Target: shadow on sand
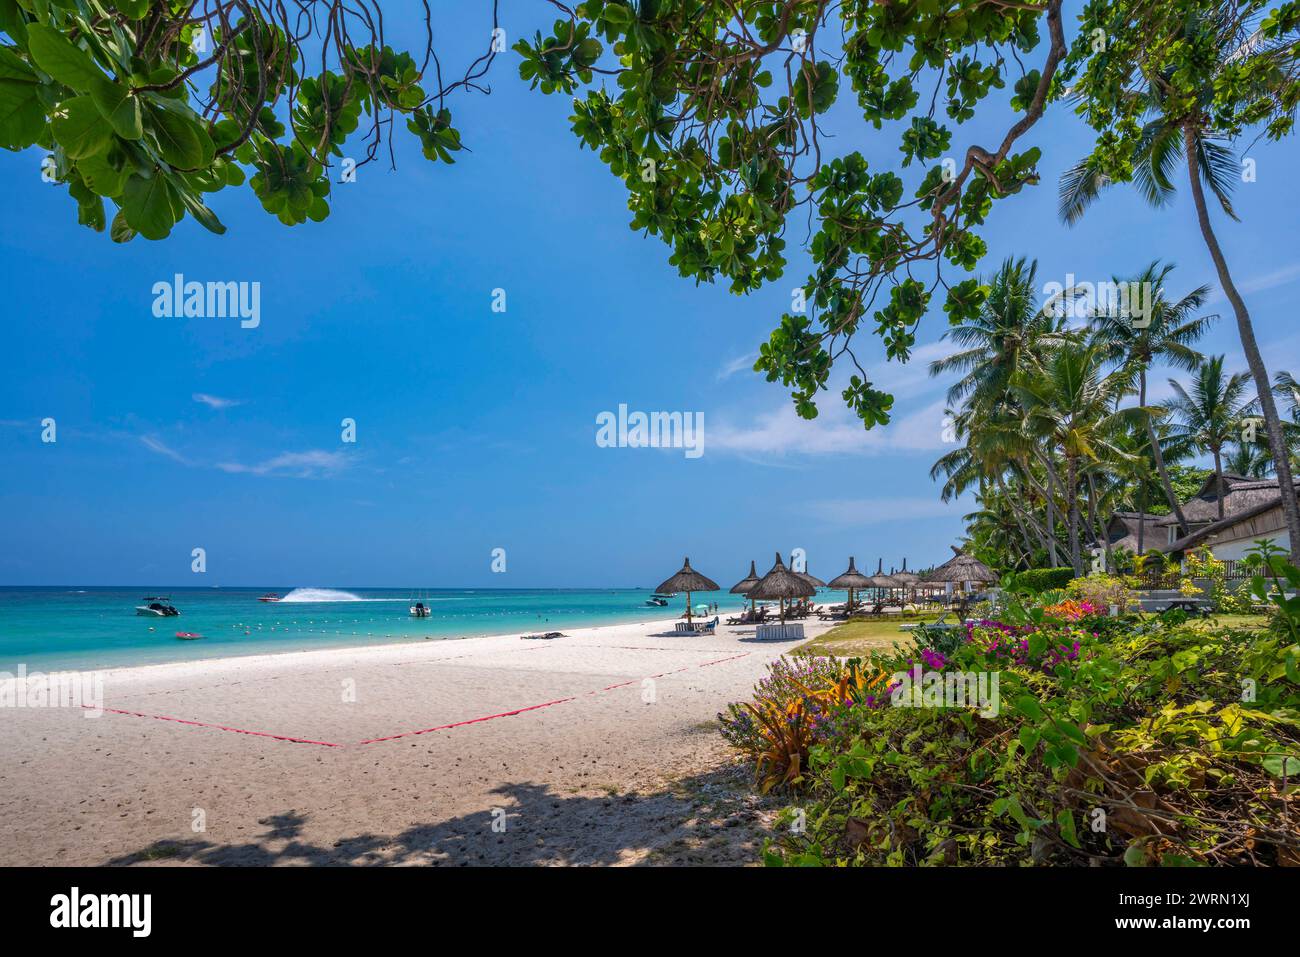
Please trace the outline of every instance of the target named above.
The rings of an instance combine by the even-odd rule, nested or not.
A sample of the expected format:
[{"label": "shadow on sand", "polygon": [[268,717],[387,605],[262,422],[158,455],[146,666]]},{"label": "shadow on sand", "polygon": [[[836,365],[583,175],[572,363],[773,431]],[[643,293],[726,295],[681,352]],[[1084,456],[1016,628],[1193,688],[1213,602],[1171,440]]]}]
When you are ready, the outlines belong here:
[{"label": "shadow on sand", "polygon": [[492,792],[501,798],[498,806],[441,821],[417,824],[394,834],[361,833],[323,845],[308,838],[310,816],[291,809],[258,821],[264,831],[242,843],[218,843],[202,838],[159,841],[138,851],[106,860],[105,865],[120,866],[153,862],[229,866],[310,865],[320,866],[424,864],[450,866],[515,865],[608,865],[621,863],[735,865],[757,864],[766,832],[765,823],[780,802],[755,797],[746,785],[747,771],[730,767],[680,781],[674,787],[653,793],[564,795],[534,783],[506,783]]}]

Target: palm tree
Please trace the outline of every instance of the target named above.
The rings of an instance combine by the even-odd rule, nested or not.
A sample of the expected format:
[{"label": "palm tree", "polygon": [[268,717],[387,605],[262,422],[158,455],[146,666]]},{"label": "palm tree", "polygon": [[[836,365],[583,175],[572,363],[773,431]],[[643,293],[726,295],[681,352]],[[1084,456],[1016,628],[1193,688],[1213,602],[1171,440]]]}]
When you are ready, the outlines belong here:
[{"label": "palm tree", "polygon": [[[1258,395],[1258,401],[1281,489],[1293,488],[1292,472],[1282,425],[1248,309],[1234,281],[1210,219],[1204,186],[1208,186],[1222,211],[1236,220],[1229,194],[1241,169],[1228,142],[1237,129],[1220,130],[1215,127],[1215,93],[1228,86],[1269,105],[1278,99],[1271,85],[1293,65],[1298,52],[1285,39],[1267,42],[1248,30],[1230,9],[1218,9],[1206,14],[1190,13],[1180,21],[1182,35],[1162,39],[1201,52],[1197,71],[1180,70],[1178,75],[1154,70],[1138,78],[1146,85],[1133,95],[1140,97],[1150,119],[1142,129],[1133,157],[1133,183],[1151,206],[1165,206],[1176,192],[1172,179],[1181,166],[1187,177],[1201,234],[1215,266],[1220,284],[1233,309],[1242,346]],[[1086,160],[1064,173],[1060,185],[1060,214],[1067,223],[1074,224],[1111,180]],[[1281,497],[1289,535],[1291,560],[1300,565],[1300,504],[1292,493]],[[1197,83],[1193,97],[1177,94],[1189,82]]]},{"label": "palm tree", "polygon": [[1262,479],[1266,477],[1273,468],[1271,455],[1265,446],[1257,442],[1252,443],[1238,437],[1225,457],[1224,464],[1227,471],[1235,474]]},{"label": "palm tree", "polygon": [[1107,348],[1103,343],[1079,341],[1050,353],[1040,374],[1018,373],[1011,385],[1025,411],[1028,430],[1046,441],[1052,453],[1059,453],[1066,466],[1062,484],[1065,492],[1070,558],[1076,574],[1083,574],[1080,533],[1079,486],[1083,468],[1106,458],[1123,461],[1126,457],[1117,440],[1125,428],[1137,423],[1147,411],[1143,407],[1118,408],[1120,401],[1134,391],[1134,370],[1124,365],[1107,372]]},{"label": "palm tree", "polygon": [[1205,360],[1197,370],[1190,393],[1176,380],[1169,380],[1175,394],[1165,405],[1173,420],[1172,435],[1188,440],[1213,457],[1218,493],[1218,518],[1223,519],[1225,512],[1224,505],[1222,455],[1223,449],[1240,435],[1242,414],[1252,403],[1246,397],[1249,379],[1244,373],[1236,373],[1225,378],[1223,370],[1224,356],[1216,356]]},{"label": "palm tree", "polygon": [[931,377],[956,372],[961,376],[948,391],[947,401],[953,405],[963,401],[971,408],[988,409],[1007,398],[1012,377],[1019,371],[1033,365],[1044,350],[1061,342],[1064,320],[1051,315],[1037,305],[1036,262],[1007,258],[989,282],[987,297],[976,317],[945,332],[944,337],[962,347],[960,351],[930,364]]},{"label": "palm tree", "polygon": [[[1165,280],[1174,267],[1155,261],[1130,281],[1139,285],[1130,287],[1150,290],[1148,311],[1141,321],[1113,310],[1099,310],[1091,322],[1096,336],[1103,344],[1112,360],[1130,363],[1138,376],[1138,406],[1146,407],[1147,373],[1153,362],[1158,361],[1188,371],[1194,370],[1204,357],[1190,346],[1203,336],[1217,316],[1196,316],[1209,294],[1209,286],[1200,286],[1176,301],[1171,301],[1165,297]],[[1170,480],[1153,419],[1147,414],[1145,421],[1150,450],[1168,503],[1179,524],[1180,534],[1186,535],[1189,529],[1178,498]],[[1140,517],[1144,525],[1145,510],[1143,506]]]}]

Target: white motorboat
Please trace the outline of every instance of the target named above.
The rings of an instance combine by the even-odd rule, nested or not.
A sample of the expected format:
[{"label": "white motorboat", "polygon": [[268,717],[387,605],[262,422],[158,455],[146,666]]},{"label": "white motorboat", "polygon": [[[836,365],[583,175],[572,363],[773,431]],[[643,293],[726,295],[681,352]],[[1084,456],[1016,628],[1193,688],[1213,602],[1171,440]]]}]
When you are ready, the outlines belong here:
[{"label": "white motorboat", "polygon": [[141,600],[145,603],[136,607],[136,614],[142,616],[167,617],[175,617],[181,614],[172,604],[169,597],[148,596]]}]

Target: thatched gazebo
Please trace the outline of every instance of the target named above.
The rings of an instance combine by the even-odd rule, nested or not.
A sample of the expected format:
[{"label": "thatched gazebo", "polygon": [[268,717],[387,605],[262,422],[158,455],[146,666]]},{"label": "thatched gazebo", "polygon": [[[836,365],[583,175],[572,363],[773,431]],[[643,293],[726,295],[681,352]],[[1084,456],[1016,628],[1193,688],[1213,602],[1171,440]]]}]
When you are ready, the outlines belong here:
[{"label": "thatched gazebo", "polygon": [[[756,569],[755,562],[751,560],[751,567],[748,575],[729,590],[730,594],[739,594],[748,597],[750,591],[760,580],[756,573]],[[751,600],[751,612],[755,606]]]},{"label": "thatched gazebo", "polygon": [[852,610],[855,590],[870,587],[870,579],[859,572],[855,566],[855,559],[851,555],[849,565],[846,571],[829,582],[827,587],[836,590],[847,590],[849,595],[848,606]]},{"label": "thatched gazebo", "polygon": [[686,617],[689,624],[692,620],[691,593],[697,591],[707,592],[720,590],[720,586],[715,582],[691,568],[688,556],[681,570],[658,586],[657,591],[662,594],[686,592]]},{"label": "thatched gazebo", "polygon": [[986,565],[974,557],[963,552],[955,546],[951,546],[955,556],[930,573],[926,578],[927,582],[950,583],[963,585],[963,590],[968,590],[969,584],[988,584],[998,581],[998,576]]},{"label": "thatched gazebo", "polygon": [[748,598],[762,600],[779,600],[781,604],[781,622],[785,623],[785,601],[794,599],[810,597],[815,594],[817,588],[801,575],[786,568],[778,551],[775,557],[775,563],[772,569],[755,585],[747,593]]}]

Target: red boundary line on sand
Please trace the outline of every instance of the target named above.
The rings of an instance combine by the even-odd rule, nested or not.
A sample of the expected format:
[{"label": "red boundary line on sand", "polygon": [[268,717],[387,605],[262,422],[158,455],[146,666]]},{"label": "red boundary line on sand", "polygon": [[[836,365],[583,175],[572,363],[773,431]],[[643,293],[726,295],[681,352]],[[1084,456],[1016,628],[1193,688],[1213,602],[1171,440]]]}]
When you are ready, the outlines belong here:
[{"label": "red boundary line on sand", "polygon": [[88,705],[81,705],[86,709],[172,722],[194,726],[204,727],[253,736],[265,737],[283,741],[332,747],[347,747],[343,744],[321,741],[271,733],[237,728],[218,724],[167,716],[103,707],[98,709]]},{"label": "red boundary line on sand", "polygon": [[[646,679],[631,679],[626,681],[572,696],[514,710],[456,722],[434,727],[410,731],[357,742],[358,746],[377,743],[480,723],[574,701],[581,697],[598,694],[637,683]],[[658,678],[746,657],[749,653],[740,654],[649,676],[649,678]]]},{"label": "red boundary line on sand", "polygon": [[[106,707],[98,709],[82,705],[91,710],[100,710],[111,713],[167,721],[290,742],[340,748],[386,742],[402,738],[471,725],[542,709],[577,700],[582,697],[594,695],[634,684],[647,679],[642,678],[624,681],[580,694],[499,713],[463,720],[442,725],[363,740],[353,745],[322,741],[237,728],[218,724]],[[751,653],[747,652],[648,676],[655,679],[746,657]]]}]

